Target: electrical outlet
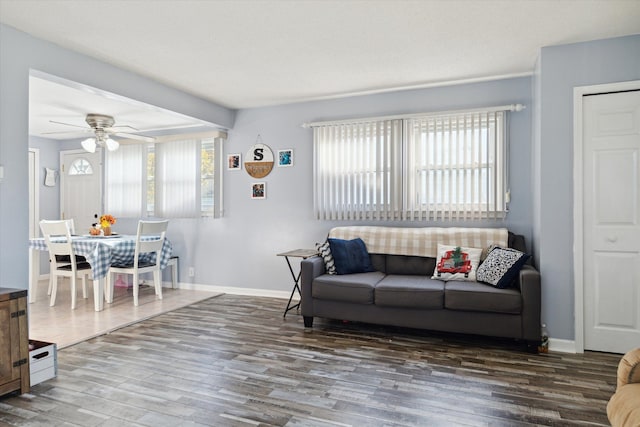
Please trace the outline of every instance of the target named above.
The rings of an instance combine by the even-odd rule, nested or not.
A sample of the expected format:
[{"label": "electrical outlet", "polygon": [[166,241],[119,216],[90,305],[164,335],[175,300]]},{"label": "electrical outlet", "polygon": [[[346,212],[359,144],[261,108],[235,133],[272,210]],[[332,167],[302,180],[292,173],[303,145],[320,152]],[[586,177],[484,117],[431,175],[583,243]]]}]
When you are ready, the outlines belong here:
[{"label": "electrical outlet", "polygon": [[194,277],[195,275],[195,271],[194,267],[189,267],[188,273],[189,277]]}]

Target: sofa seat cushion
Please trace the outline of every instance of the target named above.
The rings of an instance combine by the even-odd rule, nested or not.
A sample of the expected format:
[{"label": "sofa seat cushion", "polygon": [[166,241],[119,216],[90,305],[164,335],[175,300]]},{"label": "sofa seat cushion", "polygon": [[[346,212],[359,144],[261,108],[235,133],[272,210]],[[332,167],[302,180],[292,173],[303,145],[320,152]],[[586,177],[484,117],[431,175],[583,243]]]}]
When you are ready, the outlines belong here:
[{"label": "sofa seat cushion", "polygon": [[404,275],[388,275],[375,286],[375,303],[377,306],[398,307],[418,308],[427,309],[442,309],[444,301],[444,281],[433,280],[426,276]]},{"label": "sofa seat cushion", "polygon": [[385,277],[384,273],[375,271],[366,273],[357,273],[345,275],[332,275],[324,274],[314,279],[312,286],[312,296],[317,299],[369,304],[374,304],[374,289],[377,283]]},{"label": "sofa seat cushion", "polygon": [[461,281],[447,281],[445,285],[444,305],[446,309],[455,310],[490,312],[512,314],[520,314],[522,310],[522,297],[519,291],[515,289],[501,289],[488,285],[477,282]]}]

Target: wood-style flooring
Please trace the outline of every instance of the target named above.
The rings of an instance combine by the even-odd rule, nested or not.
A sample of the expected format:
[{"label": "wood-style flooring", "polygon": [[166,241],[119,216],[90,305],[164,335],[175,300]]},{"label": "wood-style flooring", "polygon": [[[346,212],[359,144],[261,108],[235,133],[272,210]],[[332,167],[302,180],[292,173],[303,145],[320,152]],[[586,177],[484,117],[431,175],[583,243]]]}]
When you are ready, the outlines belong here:
[{"label": "wood-style flooring", "polygon": [[621,355],[590,352],[578,355],[557,353],[538,355],[522,352],[518,344],[508,341],[316,319],[313,329],[304,329],[302,318],[293,311],[283,320],[284,299],[222,295],[181,308],[61,350],[58,355],[58,377],[33,387],[30,394],[0,398],[0,425],[23,426],[442,426],[608,425],[605,407],[615,388],[616,368]]}]

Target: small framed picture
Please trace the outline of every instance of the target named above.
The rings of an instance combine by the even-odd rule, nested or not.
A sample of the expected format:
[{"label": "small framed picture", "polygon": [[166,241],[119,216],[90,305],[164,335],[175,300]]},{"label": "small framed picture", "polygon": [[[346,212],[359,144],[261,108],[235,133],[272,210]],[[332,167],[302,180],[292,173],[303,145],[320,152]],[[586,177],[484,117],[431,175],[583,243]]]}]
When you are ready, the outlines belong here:
[{"label": "small framed picture", "polygon": [[241,154],[229,154],[227,157],[227,169],[230,170],[241,170],[241,164],[242,166],[241,158]]},{"label": "small framed picture", "polygon": [[293,166],[293,149],[286,149],[282,150],[278,150],[278,167],[288,167]]},{"label": "small framed picture", "polygon": [[265,199],[266,197],[266,183],[264,182],[258,182],[256,183],[252,183],[251,186],[251,198],[254,199]]}]

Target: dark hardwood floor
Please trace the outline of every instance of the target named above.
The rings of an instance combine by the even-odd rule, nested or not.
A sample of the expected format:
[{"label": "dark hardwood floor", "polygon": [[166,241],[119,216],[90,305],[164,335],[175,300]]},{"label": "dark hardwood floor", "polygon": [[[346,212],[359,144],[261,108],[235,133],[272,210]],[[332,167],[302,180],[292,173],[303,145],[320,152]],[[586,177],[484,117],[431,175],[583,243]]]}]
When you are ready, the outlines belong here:
[{"label": "dark hardwood floor", "polygon": [[33,387],[29,395],[0,397],[0,425],[35,426],[340,426],[433,426],[608,425],[605,406],[614,391],[619,355],[589,352],[582,355],[554,353],[542,355],[526,354],[512,341],[443,334],[316,319],[313,329],[304,329],[301,317],[292,310],[283,321],[282,314],[286,300],[223,294],[58,351],[58,377]]}]

